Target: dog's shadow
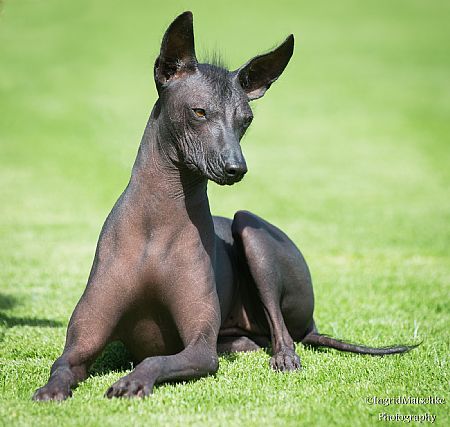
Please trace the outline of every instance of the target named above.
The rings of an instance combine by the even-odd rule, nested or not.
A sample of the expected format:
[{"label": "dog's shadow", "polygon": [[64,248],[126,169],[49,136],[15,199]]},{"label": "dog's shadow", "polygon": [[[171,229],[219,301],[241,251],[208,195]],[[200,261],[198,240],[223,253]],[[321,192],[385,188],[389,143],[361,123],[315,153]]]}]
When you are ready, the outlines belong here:
[{"label": "dog's shadow", "polygon": [[115,341],[109,344],[108,344],[99,357],[98,357],[89,370],[90,376],[98,376],[107,374],[111,372],[123,372],[134,368],[136,365],[130,352],[128,351],[123,343],[119,341]]},{"label": "dog's shadow", "polygon": [[11,315],[6,313],[22,303],[16,296],[0,293],[0,326],[8,328],[12,328],[16,326],[46,327],[56,328],[65,325],[61,322],[56,320],[31,317],[24,316],[20,317]]}]

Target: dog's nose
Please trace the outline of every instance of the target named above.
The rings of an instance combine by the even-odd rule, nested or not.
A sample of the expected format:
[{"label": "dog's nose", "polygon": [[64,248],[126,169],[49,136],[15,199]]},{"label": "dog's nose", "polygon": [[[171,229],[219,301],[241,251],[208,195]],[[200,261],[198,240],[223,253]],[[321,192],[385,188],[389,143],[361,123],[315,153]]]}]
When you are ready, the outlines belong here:
[{"label": "dog's nose", "polygon": [[247,167],[245,163],[229,163],[227,162],[225,166],[225,170],[227,177],[237,181],[243,177],[247,171]]}]

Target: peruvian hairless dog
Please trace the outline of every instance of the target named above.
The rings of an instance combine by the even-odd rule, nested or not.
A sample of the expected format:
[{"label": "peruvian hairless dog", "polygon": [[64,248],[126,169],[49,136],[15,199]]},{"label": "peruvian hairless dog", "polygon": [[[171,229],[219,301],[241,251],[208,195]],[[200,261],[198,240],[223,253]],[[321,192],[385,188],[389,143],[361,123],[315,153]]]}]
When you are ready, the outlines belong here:
[{"label": "peruvian hairless dog", "polygon": [[192,14],[186,11],[174,20],[163,37],[160,54],[155,63],[154,76],[159,97],[151,113],[138,152],[129,183],[107,218],[101,232],[87,286],[70,319],[64,351],[53,365],[48,383],[34,393],[33,400],[62,400],[72,395],[70,390],[87,377],[89,367],[110,341],[121,340],[138,363],[134,370],[111,386],[106,393],[106,397],[148,396],[155,385],[164,381],[192,379],[214,373],[218,370],[218,351],[250,351],[271,344],[273,355],[269,363],[274,370],[287,371],[301,369],[294,342],[365,354],[382,355],[409,351],[411,346],[372,348],[346,343],[318,333],[313,318],[314,301],[310,273],[302,255],[291,240],[280,230],[252,213],[239,210],[232,219],[211,216],[207,195],[207,181],[230,185],[240,181],[248,170],[239,143],[253,117],[249,102],[261,97],[287,66],[293,52],[294,40],[292,34],[278,47],[269,53],[257,56],[232,73],[217,65],[198,63],[195,55]]}]

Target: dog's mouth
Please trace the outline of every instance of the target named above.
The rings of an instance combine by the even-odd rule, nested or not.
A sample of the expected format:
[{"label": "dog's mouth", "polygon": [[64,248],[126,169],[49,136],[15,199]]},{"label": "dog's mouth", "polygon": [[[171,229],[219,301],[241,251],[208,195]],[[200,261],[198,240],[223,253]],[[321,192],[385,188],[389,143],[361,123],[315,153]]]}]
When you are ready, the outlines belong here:
[{"label": "dog's mouth", "polygon": [[244,175],[240,175],[236,177],[229,177],[222,175],[224,176],[216,177],[210,177],[209,179],[222,186],[226,185],[230,186],[236,183],[241,181],[243,179]]}]

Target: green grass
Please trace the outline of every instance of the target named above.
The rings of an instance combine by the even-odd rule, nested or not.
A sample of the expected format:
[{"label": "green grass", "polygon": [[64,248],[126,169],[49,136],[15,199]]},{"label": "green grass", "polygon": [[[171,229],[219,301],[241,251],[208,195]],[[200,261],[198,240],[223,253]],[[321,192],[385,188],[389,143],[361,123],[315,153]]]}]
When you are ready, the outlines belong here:
[{"label": "green grass", "polygon": [[[449,425],[448,405],[413,405],[373,406],[366,403],[366,396],[391,397],[436,395],[448,399],[450,236],[450,111],[449,2],[416,0],[363,2],[348,0],[337,2],[218,2],[213,5],[201,1],[140,2],[76,1],[3,1],[0,25],[0,426],[214,425],[329,425],[356,426],[379,425],[378,413],[436,414],[436,425]],[[106,400],[103,391],[128,370],[120,347],[105,357],[88,380],[75,390],[73,399],[61,404],[40,404],[29,401],[34,390],[46,381],[51,364],[62,350],[67,320],[84,288],[101,224],[125,185],[149,111],[157,96],[152,81],[152,66],[163,31],[172,18],[187,8],[193,10],[199,53],[220,49],[231,69],[279,42],[291,31],[296,35],[296,51],[287,71],[262,100],[254,102],[255,120],[243,144],[250,171],[243,182],[228,189],[210,184],[210,200],[214,213],[230,216],[238,209],[250,209],[286,230],[303,251],[309,263],[315,284],[317,324],[322,332],[371,345],[424,341],[420,348],[406,355],[376,358],[298,348],[305,370],[292,374],[271,373],[266,352],[221,357],[218,375],[190,383],[161,385],[147,401]]]}]

